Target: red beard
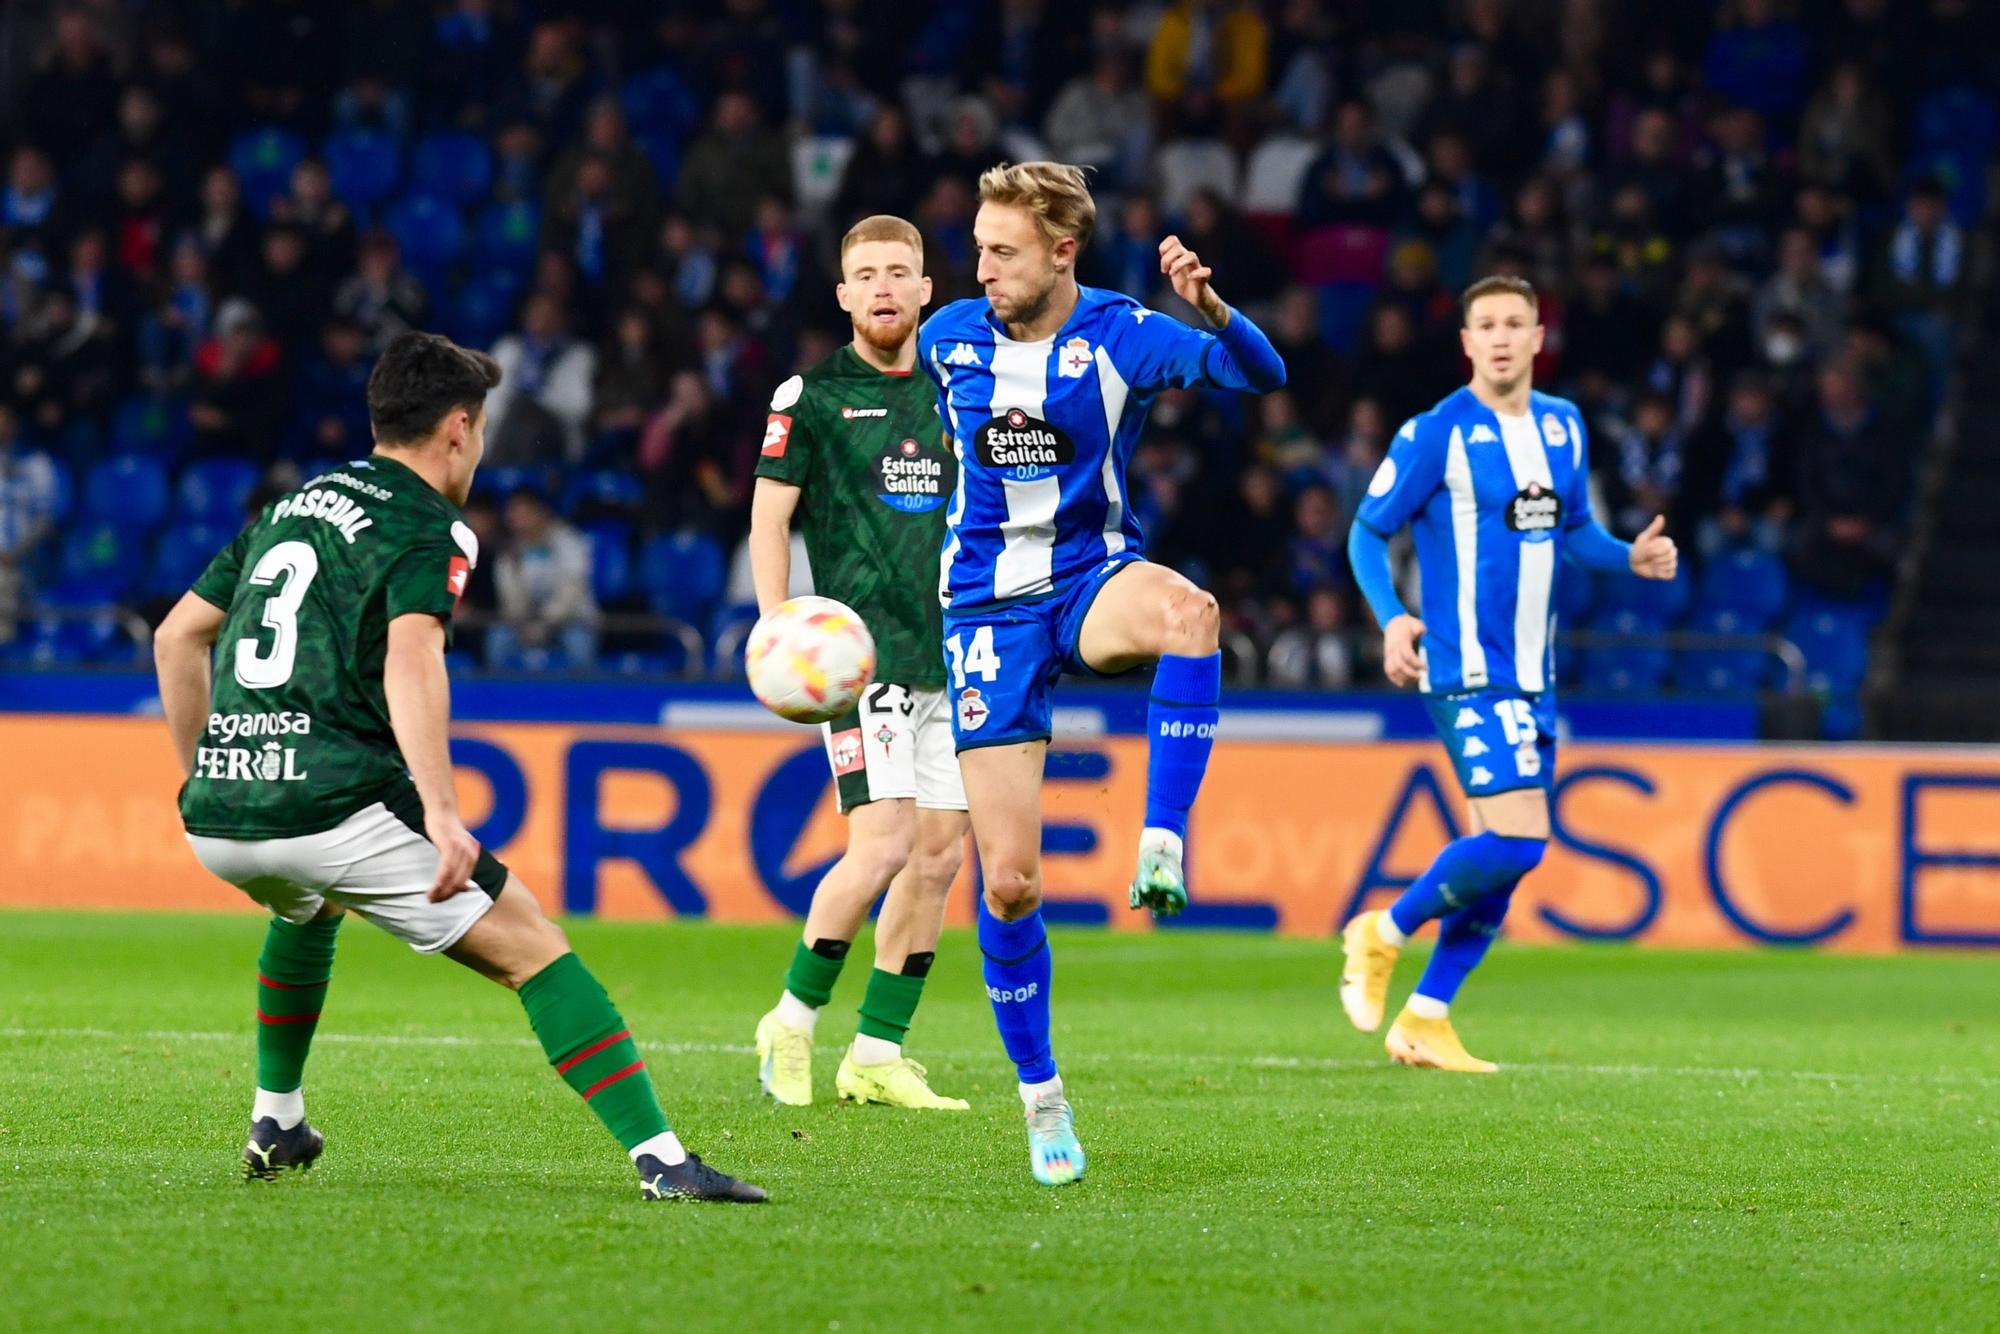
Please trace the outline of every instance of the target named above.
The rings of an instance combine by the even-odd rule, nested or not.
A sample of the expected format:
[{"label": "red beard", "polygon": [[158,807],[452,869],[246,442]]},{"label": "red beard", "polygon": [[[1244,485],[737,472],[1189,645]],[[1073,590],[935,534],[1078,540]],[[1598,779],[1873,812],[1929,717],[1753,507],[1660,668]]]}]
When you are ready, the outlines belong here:
[{"label": "red beard", "polygon": [[913,334],[917,326],[916,316],[912,314],[888,326],[880,325],[867,315],[853,319],[854,330],[862,339],[881,352],[893,354],[899,350]]}]

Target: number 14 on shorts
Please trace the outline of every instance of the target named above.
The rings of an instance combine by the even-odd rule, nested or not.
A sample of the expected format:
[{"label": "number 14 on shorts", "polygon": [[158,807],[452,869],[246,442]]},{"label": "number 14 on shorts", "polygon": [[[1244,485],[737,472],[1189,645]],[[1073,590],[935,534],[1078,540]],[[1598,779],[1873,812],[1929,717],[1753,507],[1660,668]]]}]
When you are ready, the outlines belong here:
[{"label": "number 14 on shorts", "polygon": [[1002,663],[994,648],[992,625],[981,625],[974,631],[967,645],[962,632],[953,633],[945,639],[945,647],[949,657],[954,691],[965,689],[969,675],[989,684],[997,678]]}]

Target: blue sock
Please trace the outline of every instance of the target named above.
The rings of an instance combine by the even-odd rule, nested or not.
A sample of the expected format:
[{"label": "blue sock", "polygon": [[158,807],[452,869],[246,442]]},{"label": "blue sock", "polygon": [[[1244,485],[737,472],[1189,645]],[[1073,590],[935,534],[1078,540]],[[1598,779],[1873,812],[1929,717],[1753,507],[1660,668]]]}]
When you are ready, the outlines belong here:
[{"label": "blue sock", "polygon": [[976,935],[984,958],[983,973],[1004,1049],[1016,1065],[1021,1083],[1042,1083],[1057,1076],[1057,1068],[1051,1050],[1050,990],[1053,964],[1039,908],[1020,919],[1005,922],[992,914],[980,895]]},{"label": "blue sock", "polygon": [[1450,1004],[1469,974],[1481,963],[1498,934],[1509,907],[1515,886],[1511,884],[1504,889],[1490,894],[1469,906],[1455,910],[1441,918],[1438,942],[1415,989],[1415,994]]},{"label": "blue sock", "polygon": [[1471,904],[1516,882],[1539,862],[1545,849],[1545,840],[1504,836],[1489,831],[1455,840],[1442,849],[1428,869],[1388,909],[1393,923],[1406,934],[1414,933],[1424,923]]},{"label": "blue sock", "polygon": [[1148,709],[1149,758],[1145,826],[1168,830],[1185,839],[1189,812],[1198,792],[1213,747],[1221,685],[1221,656],[1219,652],[1197,657],[1166,654],[1158,662]]}]

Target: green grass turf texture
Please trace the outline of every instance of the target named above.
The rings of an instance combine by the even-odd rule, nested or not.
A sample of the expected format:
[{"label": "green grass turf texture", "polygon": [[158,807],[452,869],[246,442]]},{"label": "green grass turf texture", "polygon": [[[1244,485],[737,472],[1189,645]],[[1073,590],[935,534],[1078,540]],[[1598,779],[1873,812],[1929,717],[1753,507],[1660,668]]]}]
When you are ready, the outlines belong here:
[{"label": "green grass turf texture", "polygon": [[[569,929],[638,1034],[675,1126],[693,1149],[771,1190],[762,1208],[642,1204],[625,1158],[543,1062],[513,997],[444,960],[419,958],[359,920],[348,923],[306,1089],[329,1152],[312,1173],[253,1187],[236,1175],[252,1083],[251,984],[263,926],[254,918],[0,913],[0,1328],[200,1329],[1295,1329],[2000,1328],[2000,962],[1989,956],[1875,958],[1500,947],[1457,1006],[1467,1045],[1512,1067],[1489,1079],[1394,1068],[1339,1016],[1332,943],[1219,934],[1054,933],[1056,1044],[1090,1160],[1086,1182],[1057,1191],[1031,1183],[1013,1080],[993,1032],[969,936],[947,937],[910,1045],[941,1090],[973,1099],[971,1114],[917,1114],[836,1104],[831,1079],[866,976],[865,940],[821,1022],[814,1107],[776,1109],[757,1094],[748,1042],[757,1017],[776,1000],[791,929],[578,922]],[[1392,1003],[1417,975],[1406,958]]]}]

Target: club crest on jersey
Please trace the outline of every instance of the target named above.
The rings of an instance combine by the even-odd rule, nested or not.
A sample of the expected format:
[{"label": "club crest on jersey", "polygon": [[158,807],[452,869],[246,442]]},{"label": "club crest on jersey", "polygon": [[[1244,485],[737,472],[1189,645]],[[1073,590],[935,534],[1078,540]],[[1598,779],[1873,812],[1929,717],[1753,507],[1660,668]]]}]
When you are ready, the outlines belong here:
[{"label": "club crest on jersey", "polygon": [[1067,341],[1060,350],[1058,373],[1062,378],[1081,378],[1089,368],[1094,358],[1091,346],[1083,336],[1076,336]]},{"label": "club crest on jersey", "polygon": [[982,364],[975,349],[968,343],[961,342],[954,345],[950,352],[943,357],[944,364],[956,366],[978,366]]},{"label": "club crest on jersey", "polygon": [[1537,481],[1531,481],[1509,503],[1504,515],[1505,527],[1523,534],[1529,540],[1546,540],[1562,520],[1562,506],[1560,496]]},{"label": "club crest on jersey", "polygon": [[989,420],[976,429],[974,451],[982,465],[1000,472],[1004,481],[1029,482],[1052,476],[1059,469],[1073,462],[1076,456],[1076,446],[1065,433],[1050,423],[1016,408]]},{"label": "club crest on jersey", "polygon": [[833,739],[831,754],[834,770],[837,775],[846,775],[860,770],[864,767],[862,738],[859,730],[848,730],[836,734]]},{"label": "club crest on jersey", "polygon": [[1554,413],[1545,413],[1541,423],[1541,429],[1548,448],[1560,448],[1568,443],[1567,431],[1559,418]]},{"label": "club crest on jersey", "polygon": [[882,748],[885,756],[892,752],[892,747],[897,735],[896,731],[887,724],[882,724],[874,735],[878,743]]},{"label": "club crest on jersey", "polygon": [[957,718],[961,731],[970,732],[978,730],[990,715],[990,709],[983,700],[978,688],[967,688],[960,693],[956,708]]},{"label": "club crest on jersey", "polygon": [[954,484],[951,462],[935,453],[927,453],[915,438],[906,438],[882,453],[877,461],[878,498],[891,508],[906,513],[930,512],[941,507]]}]

